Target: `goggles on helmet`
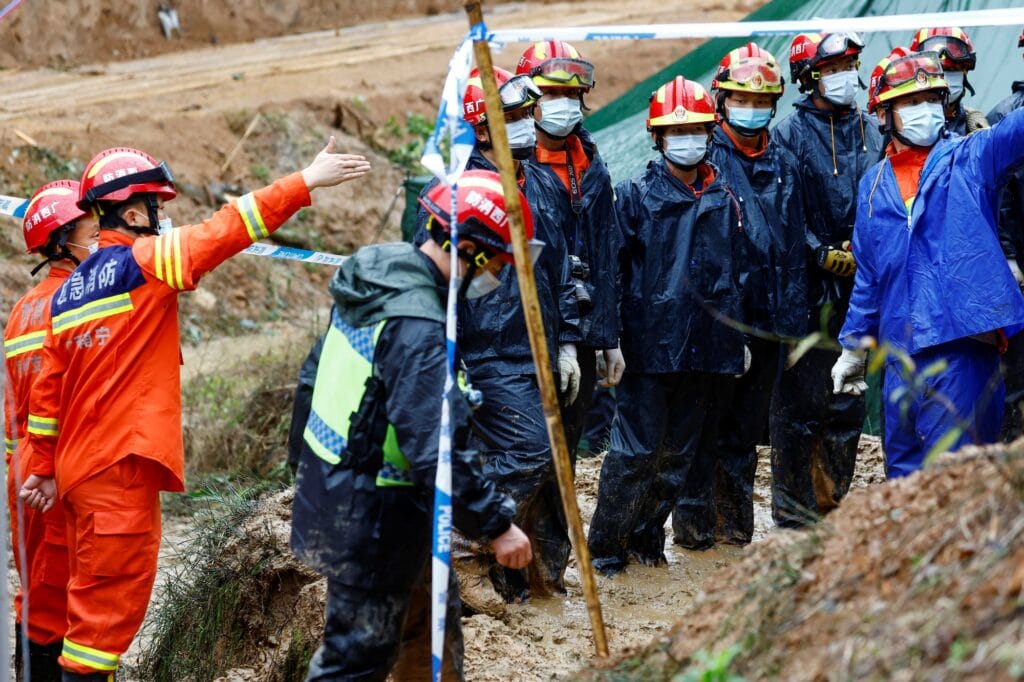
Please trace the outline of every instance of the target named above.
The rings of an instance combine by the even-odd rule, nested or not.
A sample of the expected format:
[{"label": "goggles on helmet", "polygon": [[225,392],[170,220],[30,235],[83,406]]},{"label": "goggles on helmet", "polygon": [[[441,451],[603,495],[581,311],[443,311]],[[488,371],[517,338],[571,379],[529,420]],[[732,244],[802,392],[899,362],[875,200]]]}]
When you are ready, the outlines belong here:
[{"label": "goggles on helmet", "polygon": [[893,61],[886,67],[881,77],[881,84],[893,88],[917,80],[926,83],[932,78],[943,78],[943,70],[937,54],[933,52],[919,52]]},{"label": "goggles on helmet", "polygon": [[819,44],[816,53],[816,60],[819,62],[830,59],[843,56],[852,47],[859,51],[863,50],[865,43],[863,38],[858,32],[837,32],[827,35]]},{"label": "goggles on helmet", "polygon": [[542,96],[542,92],[534,83],[530,76],[523,73],[512,78],[499,87],[499,95],[504,111],[512,111],[533,103]]},{"label": "goggles on helmet", "polygon": [[547,80],[571,86],[590,88],[594,86],[594,65],[584,60],[565,58],[553,58],[544,61],[532,70],[531,75],[540,76]]},{"label": "goggles on helmet", "polygon": [[962,39],[946,35],[938,35],[927,38],[920,45],[920,52],[936,52],[944,63],[948,62],[951,65],[973,69],[976,63],[976,55],[972,54],[969,46]]},{"label": "goggles on helmet", "polygon": [[765,63],[749,60],[728,68],[727,74],[717,80],[722,81],[731,81],[742,85],[746,85],[756,90],[766,87],[779,87],[782,83],[781,70],[774,69]]},{"label": "goggles on helmet", "polygon": [[152,183],[156,184],[165,183],[174,185],[175,179],[173,173],[166,162],[161,161],[156,167],[142,172],[126,175],[96,186],[88,190],[83,198],[85,203],[92,203],[106,196],[131,185]]}]

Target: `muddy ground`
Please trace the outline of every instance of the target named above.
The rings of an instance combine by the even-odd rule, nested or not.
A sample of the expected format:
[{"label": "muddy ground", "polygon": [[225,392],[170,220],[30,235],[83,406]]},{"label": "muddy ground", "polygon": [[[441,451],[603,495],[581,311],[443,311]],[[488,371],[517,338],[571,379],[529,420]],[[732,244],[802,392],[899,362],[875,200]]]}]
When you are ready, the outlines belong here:
[{"label": "muddy ground", "polygon": [[[270,497],[246,523],[237,538],[225,543],[223,554],[229,564],[252,564],[255,555],[267,568],[241,586],[245,592],[262,596],[245,601],[239,616],[244,620],[243,664],[229,670],[222,679],[230,682],[280,679],[276,673],[304,639],[318,640],[323,621],[324,583],[317,576],[295,562],[287,551],[291,495],[289,491]],[[464,618],[466,676],[469,681],[543,680],[561,678],[590,663],[593,653],[589,620],[579,586],[578,573],[573,562],[567,574],[568,597],[564,599],[535,599],[526,605],[512,605],[500,619],[480,614]],[[619,577],[598,579],[610,646],[615,657],[634,651],[671,627],[702,592],[708,578],[748,556],[769,537],[797,535],[791,531],[772,530],[770,518],[770,481],[767,449],[761,449],[756,488],[756,541],[747,548],[725,546],[706,552],[691,552],[666,544],[667,567],[655,568],[631,566]],[[161,558],[161,581],[188,555],[189,520],[170,517],[165,527],[165,544]],[[585,525],[595,508],[601,457],[580,460],[577,473],[577,493]],[[854,485],[858,490],[883,480],[883,458],[876,438],[863,437]],[[133,669],[141,648],[149,645],[146,630],[125,658],[127,679],[137,679],[138,671]],[[160,608],[158,590],[155,607]]]}]

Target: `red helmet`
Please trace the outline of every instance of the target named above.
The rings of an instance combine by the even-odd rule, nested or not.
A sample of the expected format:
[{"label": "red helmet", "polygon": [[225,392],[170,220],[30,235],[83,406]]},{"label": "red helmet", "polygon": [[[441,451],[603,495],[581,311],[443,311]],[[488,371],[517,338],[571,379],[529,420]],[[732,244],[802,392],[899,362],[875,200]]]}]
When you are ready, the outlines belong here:
[{"label": "red helmet", "polygon": [[[471,170],[462,174],[457,181],[458,236],[472,241],[492,256],[499,256],[508,263],[513,263],[510,228],[505,209],[504,195],[499,174],[493,171],[481,170]],[[419,198],[420,204],[430,213],[432,222],[437,223],[445,234],[450,232],[451,188],[444,182],[437,184]],[[525,197],[520,190],[519,196],[522,207],[525,233],[528,241],[532,241],[534,232],[532,214]]]},{"label": "red helmet", "polygon": [[594,86],[594,66],[575,48],[569,43],[561,41],[536,42],[527,49],[517,63],[516,74],[525,74],[531,76],[537,85],[543,87],[566,87],[590,89]]},{"label": "red helmet", "polygon": [[166,163],[157,161],[145,152],[129,148],[119,147],[105,150],[96,155],[86,166],[82,176],[79,201],[79,207],[87,208],[98,201],[117,202],[126,201],[136,194],[151,193],[166,201],[176,198],[173,175]]},{"label": "red helmet", "polygon": [[709,93],[697,82],[687,80],[681,76],[676,76],[673,80],[663,85],[651,95],[647,123],[648,130],[659,127],[697,123],[716,123],[719,119],[714,101]]},{"label": "red helmet", "polygon": [[39,250],[44,246],[52,233],[88,214],[76,206],[79,195],[79,182],[70,180],[58,180],[44,185],[38,189],[29,202],[23,223],[23,233],[27,251],[32,252]]},{"label": "red helmet", "polygon": [[872,72],[869,90],[869,111],[873,111],[887,102],[912,93],[937,90],[949,93],[947,87],[939,57],[935,52],[912,53],[908,48],[898,47],[878,64]]},{"label": "red helmet", "polygon": [[711,85],[712,90],[776,94],[780,97],[784,88],[782,72],[773,55],[752,42],[726,54],[721,61]]},{"label": "red helmet", "polygon": [[976,65],[976,54],[968,34],[959,27],[942,27],[938,28],[922,28],[914,36],[909,49],[914,52],[922,52],[929,51],[938,53],[944,70],[973,70]]},{"label": "red helmet", "polygon": [[[542,94],[529,76],[521,75],[515,76],[503,69],[494,66],[494,72],[504,112],[512,111],[533,105]],[[474,68],[470,75],[464,95],[464,119],[474,127],[486,123],[486,106],[484,92],[478,69]]]},{"label": "red helmet", "polygon": [[789,58],[792,82],[797,84],[822,64],[840,58],[859,55],[862,51],[865,43],[861,35],[854,32],[837,32],[833,33],[805,33],[797,35],[791,43]]}]

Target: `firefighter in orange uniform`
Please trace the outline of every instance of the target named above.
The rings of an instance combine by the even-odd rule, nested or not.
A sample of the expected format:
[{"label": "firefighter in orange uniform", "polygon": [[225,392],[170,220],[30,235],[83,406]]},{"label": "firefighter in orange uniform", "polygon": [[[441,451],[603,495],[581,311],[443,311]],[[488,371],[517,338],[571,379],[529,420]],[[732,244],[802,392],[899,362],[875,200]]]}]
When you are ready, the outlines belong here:
[{"label": "firefighter in orange uniform", "polygon": [[[99,230],[96,219],[77,207],[79,182],[61,179],[42,186],[30,200],[23,223],[23,231],[27,252],[40,254],[44,259],[33,271],[33,275],[48,265],[48,274],[16,303],[10,313],[4,333],[4,350],[7,381],[4,398],[5,444],[8,495],[14,559],[22,582],[14,600],[16,624],[15,670],[19,681],[23,679],[23,628],[27,627],[28,660],[31,679],[37,682],[61,681],[61,672],[57,661],[66,627],[66,591],[68,579],[68,560],[63,509],[59,502],[45,514],[17,502],[16,491],[28,474],[28,462],[18,445],[24,435],[28,416],[30,387],[42,364],[41,352],[49,319],[50,299],[59,286],[65,282],[75,267],[95,250]],[[22,618],[26,606],[27,619]]]},{"label": "firefighter in orange uniform", "polygon": [[55,293],[43,353],[43,367],[31,393],[27,432],[32,467],[20,495],[30,504],[46,510],[58,493],[67,514],[71,574],[68,589],[68,626],[60,659],[64,680],[111,681],[121,658],[143,621],[156,574],[161,524],[159,491],[184,491],[180,400],[178,294],[196,288],[200,277],[252,243],[266,237],[310,201],[310,191],[360,177],[370,170],[364,157],[334,153],[334,138],[307,168],[239,199],[199,225],[172,227],[162,205],[176,196],[170,168],[142,152],[126,148],[107,149],[88,162],[82,180],[79,206],[98,215],[100,223],[100,246]]}]

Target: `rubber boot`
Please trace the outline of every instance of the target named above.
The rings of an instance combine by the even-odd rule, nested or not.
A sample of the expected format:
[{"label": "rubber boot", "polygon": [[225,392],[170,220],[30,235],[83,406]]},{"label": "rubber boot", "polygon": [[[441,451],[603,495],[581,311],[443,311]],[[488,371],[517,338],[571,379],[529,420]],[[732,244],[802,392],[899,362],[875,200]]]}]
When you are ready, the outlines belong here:
[{"label": "rubber boot", "polygon": [[[85,674],[72,672],[67,670],[63,670],[62,677],[62,682],[115,682],[115,672],[103,673],[91,673]],[[35,678],[33,673],[33,680]]]},{"label": "rubber boot", "polygon": [[479,557],[452,558],[452,568],[455,572],[465,615],[476,613],[484,614],[499,619],[505,615],[506,609],[506,602],[493,587],[490,576],[490,563]]},{"label": "rubber boot", "polygon": [[63,642],[59,641],[45,645],[29,641],[30,674],[32,682],[62,682],[62,672],[58,659],[62,652]]},{"label": "rubber boot", "polygon": [[20,623],[15,622],[15,641],[14,656],[15,678],[16,682],[24,682],[25,679],[23,666],[22,643],[22,629]]}]

